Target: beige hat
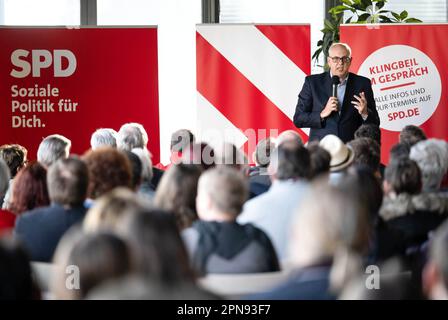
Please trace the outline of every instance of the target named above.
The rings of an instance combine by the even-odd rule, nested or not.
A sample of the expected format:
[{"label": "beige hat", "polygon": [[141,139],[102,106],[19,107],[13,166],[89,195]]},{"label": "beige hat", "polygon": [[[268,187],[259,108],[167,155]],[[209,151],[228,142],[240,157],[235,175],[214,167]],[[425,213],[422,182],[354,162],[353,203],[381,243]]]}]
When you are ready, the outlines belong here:
[{"label": "beige hat", "polygon": [[346,168],[353,162],[354,158],[354,153],[350,146],[345,145],[337,136],[331,134],[326,136],[320,141],[319,145],[329,152],[331,156],[330,169],[331,172],[334,172],[342,170]]}]

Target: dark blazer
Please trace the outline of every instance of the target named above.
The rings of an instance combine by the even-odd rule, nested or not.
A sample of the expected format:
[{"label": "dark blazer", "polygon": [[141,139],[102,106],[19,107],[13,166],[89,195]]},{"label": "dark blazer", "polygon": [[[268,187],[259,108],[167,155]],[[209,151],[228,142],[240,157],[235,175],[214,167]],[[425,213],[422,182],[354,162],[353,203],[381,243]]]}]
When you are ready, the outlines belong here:
[{"label": "dark blazer", "polygon": [[[300,93],[293,121],[297,128],[311,128],[310,132],[309,141],[322,139],[326,134],[333,134],[339,137],[344,143],[354,139],[354,132],[364,123],[380,124],[370,80],[364,77],[349,72],[344,99],[340,116],[336,111],[321,122],[320,115],[332,93],[332,83],[329,71],[320,74],[307,76],[302,89]],[[360,92],[364,92],[368,105],[368,116],[365,122],[351,102],[355,100],[354,96],[355,94],[359,96]]]},{"label": "dark blazer", "polygon": [[67,209],[60,205],[56,204],[52,204],[51,206],[38,208],[20,215],[16,221],[15,230],[15,234],[22,242],[29,254],[32,261],[51,262],[55,250],[61,238],[68,229],[73,225],[82,221],[87,210],[84,206]]}]

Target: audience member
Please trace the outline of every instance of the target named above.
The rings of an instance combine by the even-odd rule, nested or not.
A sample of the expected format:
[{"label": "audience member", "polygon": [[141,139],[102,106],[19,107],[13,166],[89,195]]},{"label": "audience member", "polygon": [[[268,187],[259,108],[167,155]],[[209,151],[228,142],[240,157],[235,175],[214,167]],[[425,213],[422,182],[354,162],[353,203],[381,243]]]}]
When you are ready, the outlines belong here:
[{"label": "audience member", "polygon": [[114,129],[108,128],[102,128],[98,129],[92,134],[90,142],[92,150],[95,150],[101,147],[111,147],[116,148],[117,144],[116,139],[117,133]]},{"label": "audience member", "polygon": [[6,209],[12,212],[17,216],[26,211],[29,211],[35,208],[48,206],[50,203],[47,186],[47,170],[38,162],[34,162],[29,165],[21,169],[17,175],[14,182],[11,197],[11,202],[7,205]]},{"label": "audience member", "polygon": [[88,182],[88,171],[85,163],[75,157],[70,157],[66,159],[60,159],[53,164],[48,170],[47,179],[48,191],[51,202],[51,206],[38,208],[24,213],[17,218],[15,229],[16,236],[21,240],[31,259],[35,261],[50,262],[61,237],[71,226],[82,221],[86,212],[84,205],[86,197]]},{"label": "audience member", "polygon": [[172,133],[170,143],[170,162],[168,165],[164,165],[160,162],[156,167],[164,171],[170,168],[171,165],[181,163],[183,153],[189,146],[195,142],[195,137],[192,132],[186,129],[181,129]]},{"label": "audience member", "polygon": [[27,161],[27,149],[20,145],[16,144],[9,145],[4,145],[0,146],[0,159],[4,160],[9,169],[10,173],[9,187],[8,187],[7,191],[0,196],[0,206],[4,208],[3,203],[9,203],[11,194],[12,186],[15,177],[18,172],[26,165]]},{"label": "audience member", "polygon": [[128,159],[122,152],[110,147],[104,147],[93,151],[93,150],[87,152],[83,157],[89,172],[89,177],[88,198],[94,200],[116,187],[122,186],[130,188],[132,175],[131,170],[131,166]]},{"label": "audience member", "polygon": [[445,222],[437,231],[433,239],[431,239],[429,258],[423,274],[423,290],[428,298],[434,300],[448,300],[448,222]]},{"label": "audience member", "polygon": [[66,158],[70,155],[71,141],[67,138],[58,134],[50,135],[43,139],[38,148],[37,155],[37,159],[39,163],[47,169],[56,161],[61,158]]},{"label": "audience member", "polygon": [[310,158],[310,180],[318,179],[324,179],[328,177],[330,170],[331,154],[330,156],[329,152],[319,145],[319,142],[314,141],[307,144],[307,149],[309,150]]},{"label": "audience member", "polygon": [[272,153],[275,148],[275,143],[272,138],[268,137],[259,141],[253,154],[253,160],[255,164],[255,167],[251,167],[249,173],[249,200],[265,192],[270,188],[271,184],[271,180],[269,174],[267,170],[270,162],[270,158]]},{"label": "audience member", "polygon": [[[75,229],[69,233],[62,239],[55,256],[56,273],[53,278],[52,289],[53,294],[56,299],[69,299],[73,300],[80,299],[84,299],[92,289],[108,281],[126,276],[131,272],[131,260],[128,245],[120,238],[116,235],[104,232],[89,234],[84,234],[79,230]],[[79,233],[79,235],[72,235],[73,231]]]},{"label": "audience member", "polygon": [[420,127],[413,125],[406,125],[402,130],[399,135],[399,142],[402,143],[407,144],[410,148],[418,142],[426,140],[427,138],[424,132]]},{"label": "audience member", "polygon": [[85,232],[110,231],[116,231],[119,226],[123,221],[124,217],[134,214],[147,204],[143,198],[140,198],[128,188],[118,187],[98,198],[94,205],[89,209],[83,222],[83,228]]},{"label": "audience member", "polygon": [[[330,276],[332,270],[339,262],[335,260],[338,252],[346,252],[351,256],[356,257],[365,253],[368,247],[368,226],[365,208],[352,192],[347,192],[348,188],[338,188],[337,186],[329,185],[325,181],[315,183],[307,197],[301,202],[295,216],[290,235],[291,274],[289,279],[284,283],[266,292],[253,295],[249,298],[265,300],[274,299],[290,300],[294,299],[301,300],[319,300],[336,299],[337,293],[332,285],[333,281]],[[348,261],[355,261],[353,257]]]},{"label": "audience member", "polygon": [[215,158],[215,152],[213,148],[208,144],[204,142],[199,143],[195,143],[191,144],[183,153],[182,159],[182,163],[189,164],[193,164],[200,165],[204,171],[214,167],[216,163]]},{"label": "audience member", "polygon": [[154,199],[154,205],[164,210],[174,213],[177,225],[180,231],[189,227],[190,227],[192,223],[198,219],[196,208],[196,201],[198,181],[202,171],[201,167],[198,165],[178,164],[174,164],[165,173],[160,183]]},{"label": "audience member", "polygon": [[240,212],[247,197],[248,189],[246,180],[242,173],[227,167],[221,167],[204,172],[199,179],[198,192],[196,204],[200,220],[195,221],[191,227],[183,231],[183,235],[193,267],[199,274],[214,273],[244,273],[267,272],[279,270],[277,256],[270,240],[264,232],[250,224],[241,225],[235,221]]},{"label": "audience member", "polygon": [[275,146],[277,147],[282,143],[288,141],[295,141],[301,144],[303,144],[303,141],[300,135],[297,131],[293,130],[285,130],[279,134],[275,142]]},{"label": "audience member", "polygon": [[33,281],[31,268],[29,259],[25,251],[19,246],[17,242],[6,238],[0,239],[0,301],[9,300],[25,300],[40,299],[40,293]]},{"label": "audience member", "polygon": [[353,165],[362,165],[367,166],[380,180],[382,177],[380,167],[380,145],[376,141],[369,138],[358,138],[351,141],[348,144],[354,152],[355,156],[354,155]]},{"label": "audience member", "polygon": [[310,172],[310,157],[309,152],[299,141],[289,140],[281,144],[274,150],[268,170],[273,181],[271,188],[265,193],[246,202],[244,206],[242,214],[236,219],[240,223],[251,223],[263,230],[270,238],[275,248],[280,261],[287,260],[288,229],[290,225],[293,214],[296,208],[306,195],[308,188],[308,184],[307,180]]},{"label": "audience member", "polygon": [[152,200],[155,194],[156,187],[152,183],[153,173],[153,169],[151,157],[149,151],[146,149],[139,148],[135,148],[130,151],[138,156],[141,162],[142,166],[141,182],[138,191],[139,194],[145,196],[148,200]]},{"label": "audience member", "polygon": [[448,147],[445,141],[437,139],[430,139],[419,142],[412,146],[409,157],[417,163],[421,171],[422,177],[422,187],[424,192],[436,192],[440,191],[441,182],[448,169]]}]

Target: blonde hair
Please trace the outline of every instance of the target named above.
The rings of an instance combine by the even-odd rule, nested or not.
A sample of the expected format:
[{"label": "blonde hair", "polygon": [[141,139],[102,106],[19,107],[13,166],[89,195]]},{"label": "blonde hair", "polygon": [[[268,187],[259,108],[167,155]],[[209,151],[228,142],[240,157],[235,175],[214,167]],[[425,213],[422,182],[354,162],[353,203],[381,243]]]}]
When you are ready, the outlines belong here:
[{"label": "blonde hair", "polygon": [[97,200],[94,205],[87,213],[83,223],[83,229],[87,232],[95,232],[101,230],[116,230],[123,218],[128,215],[133,214],[142,208],[146,205],[143,199],[138,198],[138,196],[128,189],[124,188],[116,188]]}]

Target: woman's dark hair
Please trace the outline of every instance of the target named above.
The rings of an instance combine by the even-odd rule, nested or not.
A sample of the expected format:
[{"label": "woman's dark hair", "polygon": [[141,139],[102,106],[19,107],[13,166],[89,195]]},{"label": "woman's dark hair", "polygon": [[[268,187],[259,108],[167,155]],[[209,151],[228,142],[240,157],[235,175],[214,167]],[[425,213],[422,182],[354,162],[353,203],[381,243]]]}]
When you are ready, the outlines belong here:
[{"label": "woman's dark hair", "polygon": [[417,194],[421,192],[422,186],[422,177],[420,169],[416,162],[410,159],[403,158],[398,160],[391,162],[388,166],[385,171],[385,179],[390,185],[393,190],[396,194],[406,193],[411,194]]},{"label": "woman's dark hair", "polygon": [[68,265],[77,266],[79,269],[79,278],[80,282],[78,298],[84,298],[89,292],[92,289],[108,280],[114,279],[127,275],[131,268],[131,261],[129,251],[125,242],[117,236],[111,233],[100,232],[102,233],[87,234],[75,244],[70,253],[68,259]]},{"label": "woman's dark hair", "polygon": [[155,280],[160,281],[165,285],[176,285],[182,282],[192,282],[195,278],[190,266],[187,252],[176,225],[173,213],[165,211],[153,209],[148,209],[136,214],[127,216],[121,230],[128,241],[130,245],[133,258],[133,263],[137,273]]},{"label": "woman's dark hair", "polygon": [[3,158],[10,170],[11,178],[14,178],[21,168],[26,165],[27,157],[27,149],[21,145],[15,144],[5,145],[0,146],[0,158]]},{"label": "woman's dark hair", "polygon": [[47,186],[47,171],[39,162],[34,162],[20,170],[15,179],[13,185],[11,202],[7,208],[16,214],[20,214],[38,207],[47,206],[50,204],[49,196]]},{"label": "woman's dark hair", "polygon": [[160,208],[174,213],[179,230],[182,230],[191,226],[194,221],[198,219],[195,200],[196,201],[198,181],[202,171],[199,165],[178,164],[174,164],[164,174],[157,189],[154,200],[154,204]]}]

